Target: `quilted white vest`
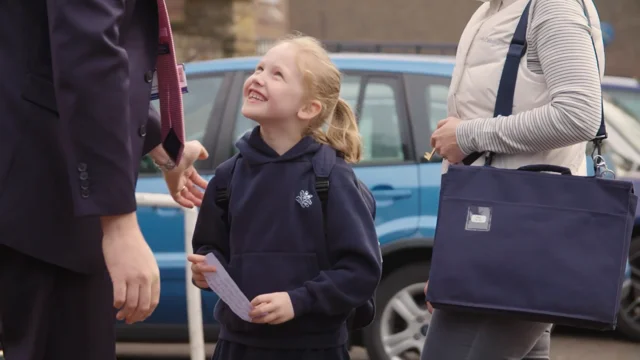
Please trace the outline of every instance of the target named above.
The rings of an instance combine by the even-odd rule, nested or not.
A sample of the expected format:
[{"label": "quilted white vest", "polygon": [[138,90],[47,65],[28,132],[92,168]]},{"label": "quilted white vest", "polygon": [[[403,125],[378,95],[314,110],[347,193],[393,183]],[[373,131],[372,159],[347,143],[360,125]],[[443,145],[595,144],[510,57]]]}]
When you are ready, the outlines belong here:
[{"label": "quilted white vest", "polygon": [[[460,39],[456,56],[456,62],[448,97],[448,115],[464,120],[493,117],[497,93],[508,48],[519,20],[529,0],[491,0],[482,4],[469,21]],[[586,142],[575,145],[538,153],[527,153],[508,155],[496,153],[492,165],[499,168],[515,168],[530,164],[550,164],[568,167],[574,175],[586,175]],[[514,98],[513,114],[539,107],[550,102],[550,96],[544,76],[531,72],[527,66],[527,55],[524,55],[520,63]],[[596,47],[601,77],[604,72],[604,50],[598,14],[592,0],[584,0],[591,24],[591,31]],[[535,14],[536,0],[532,0],[529,16],[528,38],[531,28],[532,18]],[[484,165],[484,157],[481,157],[472,165]],[[448,167],[448,162],[443,160],[443,173]]]}]

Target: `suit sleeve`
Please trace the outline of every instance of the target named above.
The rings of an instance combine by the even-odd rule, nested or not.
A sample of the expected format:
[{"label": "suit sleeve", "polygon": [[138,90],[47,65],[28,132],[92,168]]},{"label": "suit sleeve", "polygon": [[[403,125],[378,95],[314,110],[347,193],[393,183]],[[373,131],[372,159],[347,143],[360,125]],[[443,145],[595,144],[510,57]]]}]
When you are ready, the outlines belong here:
[{"label": "suit sleeve", "polygon": [[301,287],[288,292],[291,299],[296,317],[309,313],[319,313],[329,315],[344,314],[365,303],[373,295],[381,277],[382,263],[374,222],[369,209],[358,189],[353,171],[346,165],[334,168],[330,179],[331,183],[327,203],[327,236],[329,256],[333,261],[332,269],[322,272],[314,279],[307,282]]},{"label": "suit sleeve", "polygon": [[133,212],[136,208],[134,167],[139,161],[132,151],[129,129],[129,62],[127,53],[121,46],[119,25],[124,14],[126,0],[47,0],[48,22],[54,86],[58,111],[62,128],[66,129],[63,140],[75,216],[96,216],[115,215]]},{"label": "suit sleeve", "polygon": [[192,240],[193,251],[195,254],[206,255],[210,253],[214,254],[225,268],[228,266],[230,254],[229,240],[229,236],[226,224],[222,219],[228,215],[215,203],[215,177],[209,183],[205,192],[196,223]]},{"label": "suit sleeve", "polygon": [[144,144],[143,149],[143,154],[147,154],[161,143],[161,130],[160,115],[150,103],[149,111],[149,115],[146,127],[146,135]]}]

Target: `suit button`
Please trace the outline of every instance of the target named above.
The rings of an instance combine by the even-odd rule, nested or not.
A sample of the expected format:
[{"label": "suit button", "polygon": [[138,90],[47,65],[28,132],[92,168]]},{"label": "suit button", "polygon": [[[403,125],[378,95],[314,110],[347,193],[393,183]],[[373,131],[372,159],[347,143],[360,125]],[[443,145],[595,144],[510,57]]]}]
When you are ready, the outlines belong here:
[{"label": "suit button", "polygon": [[150,70],[146,72],[144,76],[145,82],[150,83],[153,81],[153,71]]},{"label": "suit button", "polygon": [[[86,190],[88,191],[89,187],[89,181],[85,179],[84,178],[81,182],[81,188],[83,191]],[[87,193],[88,195],[88,192]]]},{"label": "suit button", "polygon": [[88,178],[88,173],[86,171],[82,171],[84,172],[81,172],[79,178],[82,180],[87,180]]},{"label": "suit button", "polygon": [[145,137],[146,135],[146,125],[141,125],[138,132],[139,132],[139,136],[141,137]]},{"label": "suit button", "polygon": [[81,193],[82,198],[86,198],[85,199],[89,197],[89,190],[87,189],[83,189],[82,188]]},{"label": "suit button", "polygon": [[77,169],[79,172],[83,172],[87,170],[87,165],[84,163],[79,163]]}]

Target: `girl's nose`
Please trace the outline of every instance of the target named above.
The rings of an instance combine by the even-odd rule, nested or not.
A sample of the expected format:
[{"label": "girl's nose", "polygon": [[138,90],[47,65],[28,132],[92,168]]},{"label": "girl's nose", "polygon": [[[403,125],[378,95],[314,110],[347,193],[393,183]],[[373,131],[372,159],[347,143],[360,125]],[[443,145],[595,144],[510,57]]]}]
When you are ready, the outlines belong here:
[{"label": "girl's nose", "polygon": [[253,74],[251,77],[251,82],[260,86],[263,86],[264,84],[263,72],[258,74]]}]

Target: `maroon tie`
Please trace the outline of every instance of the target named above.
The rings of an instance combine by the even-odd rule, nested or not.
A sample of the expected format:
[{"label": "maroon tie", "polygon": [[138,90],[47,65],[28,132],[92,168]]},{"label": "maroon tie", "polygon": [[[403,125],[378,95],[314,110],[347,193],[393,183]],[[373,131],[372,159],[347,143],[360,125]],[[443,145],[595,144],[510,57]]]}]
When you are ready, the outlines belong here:
[{"label": "maroon tie", "polygon": [[157,69],[158,91],[159,98],[162,130],[162,143],[165,150],[170,157],[178,164],[182,156],[185,141],[184,120],[182,97],[182,91],[180,85],[176,59],[170,22],[165,0],[157,0],[158,5],[159,25],[159,53],[156,65]]}]

